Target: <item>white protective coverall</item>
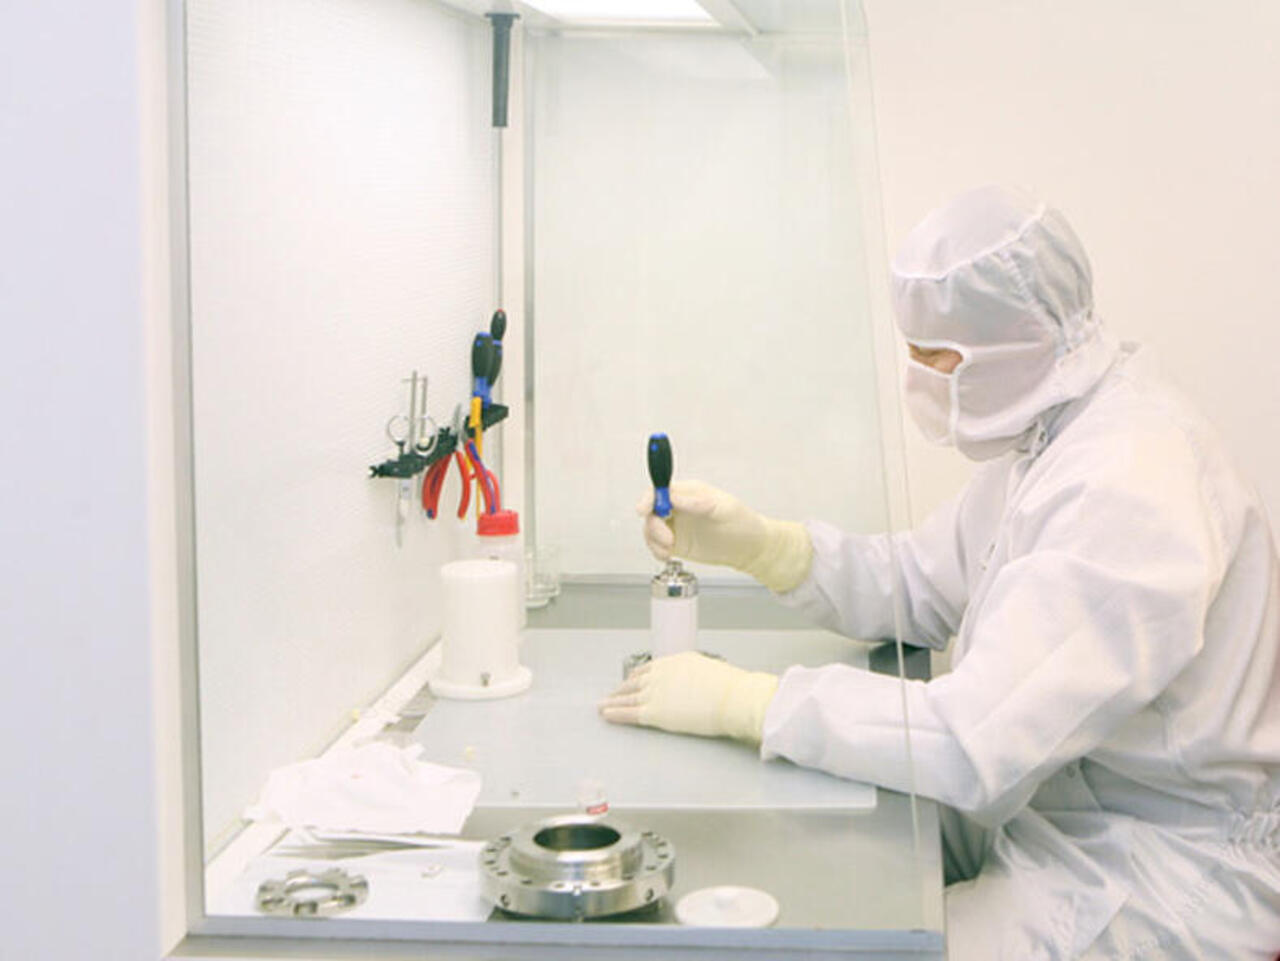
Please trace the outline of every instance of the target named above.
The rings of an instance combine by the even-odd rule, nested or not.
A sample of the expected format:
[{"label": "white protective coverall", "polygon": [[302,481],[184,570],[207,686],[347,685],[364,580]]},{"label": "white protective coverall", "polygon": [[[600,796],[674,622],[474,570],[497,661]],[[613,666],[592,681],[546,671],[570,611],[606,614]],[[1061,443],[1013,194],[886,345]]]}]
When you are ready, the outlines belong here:
[{"label": "white protective coverall", "polygon": [[936,799],[963,815],[943,812],[949,873],[970,878],[947,888],[948,951],[953,961],[1103,958],[1271,960],[1280,950],[1280,577],[1268,519],[1209,427],[1153,374],[1135,347],[1114,345],[1093,313],[1089,261],[1061,215],[1017,193],[988,187],[966,195],[921,223],[894,262],[894,292],[901,329],[910,343],[957,349],[965,358],[954,374],[907,373],[921,425],[983,463],[962,493],[914,532],[858,537],[810,522],[814,556],[808,579],[782,598],[835,631],[858,638],[888,638],[942,649],[954,636],[953,670],[928,682],[906,682],[915,779],[905,763],[900,681],[840,665],[788,669],[765,716],[762,753]]}]

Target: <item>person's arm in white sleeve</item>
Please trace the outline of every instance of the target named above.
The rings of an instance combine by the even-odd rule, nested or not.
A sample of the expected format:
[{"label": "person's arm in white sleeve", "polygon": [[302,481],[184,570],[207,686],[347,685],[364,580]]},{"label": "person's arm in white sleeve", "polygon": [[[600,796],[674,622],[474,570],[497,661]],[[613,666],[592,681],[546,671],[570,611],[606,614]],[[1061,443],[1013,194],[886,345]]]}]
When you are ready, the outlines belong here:
[{"label": "person's arm in white sleeve", "polygon": [[664,520],[652,514],[653,494],[647,491],[636,507],[644,519],[643,534],[650,551],[661,561],[676,557],[729,566],[754,576],[785,603],[798,608],[812,621],[853,638],[876,640],[896,637],[900,627],[905,643],[943,648],[954,632],[966,600],[957,520],[964,494],[936,512],[919,529],[893,537],[849,535],[821,523],[802,524],[765,517],[727,493],[695,479],[671,484],[672,516]]},{"label": "person's arm in white sleeve", "polygon": [[1087,462],[1059,468],[1054,481],[1031,488],[1008,525],[1009,556],[980,600],[965,656],[952,672],[929,682],[905,682],[915,777],[906,763],[902,693],[898,679],[839,666],[787,671],[764,718],[762,753],[900,790],[909,789],[995,822],[1021,806],[1050,773],[1096,748],[1118,725],[1155,699],[1201,649],[1208,606],[1226,567],[1215,503],[1201,491],[1198,464],[1179,435],[1099,445],[1087,453]]},{"label": "person's arm in white sleeve", "polygon": [[810,522],[806,525],[814,548],[809,577],[793,591],[777,595],[782,602],[801,611],[809,620],[847,636],[876,641],[900,636],[904,643],[943,649],[957,629],[967,600],[957,520],[963,503],[963,493],[937,510],[917,529],[897,535],[858,535],[844,533],[825,523]]}]

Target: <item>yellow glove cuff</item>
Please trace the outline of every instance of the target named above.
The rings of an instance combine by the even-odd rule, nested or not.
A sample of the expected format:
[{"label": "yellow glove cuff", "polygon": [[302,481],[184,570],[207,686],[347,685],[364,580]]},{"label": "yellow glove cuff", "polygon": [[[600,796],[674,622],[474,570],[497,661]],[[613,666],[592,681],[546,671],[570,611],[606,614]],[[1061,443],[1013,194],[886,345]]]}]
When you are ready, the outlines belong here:
[{"label": "yellow glove cuff", "polygon": [[727,688],[716,711],[718,727],[727,736],[753,744],[761,743],[765,715],[778,687],[778,677],[770,673],[756,672],[742,672]]},{"label": "yellow glove cuff", "polygon": [[802,523],[764,518],[766,533],[762,550],[742,570],[755,578],[775,593],[785,593],[798,587],[808,576],[811,568],[813,551],[811,539],[807,530]]}]

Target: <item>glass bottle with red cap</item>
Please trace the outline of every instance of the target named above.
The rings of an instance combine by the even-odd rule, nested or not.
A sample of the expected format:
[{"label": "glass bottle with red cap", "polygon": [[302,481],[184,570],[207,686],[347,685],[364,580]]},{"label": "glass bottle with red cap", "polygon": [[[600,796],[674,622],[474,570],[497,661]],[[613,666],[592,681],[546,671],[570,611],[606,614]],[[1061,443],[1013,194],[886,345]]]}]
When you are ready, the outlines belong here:
[{"label": "glass bottle with red cap", "polygon": [[514,563],[517,568],[516,588],[518,592],[517,605],[520,615],[520,625],[522,629],[527,625],[527,614],[525,605],[526,577],[526,568],[519,523],[518,512],[511,510],[499,510],[492,512],[483,512],[479,515],[476,531],[478,536],[480,557],[504,560]]}]

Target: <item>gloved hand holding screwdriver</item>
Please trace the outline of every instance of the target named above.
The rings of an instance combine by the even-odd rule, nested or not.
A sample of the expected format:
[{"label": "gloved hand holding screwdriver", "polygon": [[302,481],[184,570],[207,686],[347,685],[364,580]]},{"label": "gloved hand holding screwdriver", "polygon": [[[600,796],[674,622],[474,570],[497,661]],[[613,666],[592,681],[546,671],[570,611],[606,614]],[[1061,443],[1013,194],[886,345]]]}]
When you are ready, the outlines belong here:
[{"label": "gloved hand holding screwdriver", "polygon": [[784,593],[797,587],[807,576],[812,558],[812,547],[808,532],[802,524],[768,518],[753,510],[731,495],[700,481],[677,481],[669,486],[672,515],[664,519],[653,512],[654,494],[650,489],[637,504],[637,512],[644,517],[644,538],[653,555],[664,562],[672,557],[727,566],[748,574],[776,593]]},{"label": "gloved hand holding screwdriver", "polygon": [[[728,566],[751,575],[775,593],[792,591],[808,576],[813,549],[807,529],[799,523],[766,518],[729,494],[697,480],[670,484],[671,515],[663,519],[654,512],[654,493],[651,489],[636,505],[643,518],[644,540],[656,558],[665,561],[673,557]],[[731,737],[754,744],[760,741],[766,711],[779,683],[773,674],[749,671],[691,651],[658,659],[635,670],[625,682],[598,706],[603,717],[610,722],[650,726],[678,733]]]}]

